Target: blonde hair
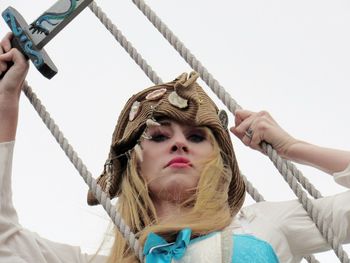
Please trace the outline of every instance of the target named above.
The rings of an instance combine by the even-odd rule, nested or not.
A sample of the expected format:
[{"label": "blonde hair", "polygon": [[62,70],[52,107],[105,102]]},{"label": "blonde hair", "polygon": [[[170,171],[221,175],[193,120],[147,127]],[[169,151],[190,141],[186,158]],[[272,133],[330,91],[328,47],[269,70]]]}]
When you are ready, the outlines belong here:
[{"label": "blonde hair", "polygon": [[[205,161],[205,165],[201,173],[199,181],[194,194],[181,205],[184,207],[191,207],[190,211],[180,218],[176,218],[176,221],[158,222],[155,208],[149,194],[146,183],[137,171],[137,163],[136,154],[132,154],[124,174],[121,188],[122,190],[118,200],[118,210],[131,229],[137,236],[141,244],[143,245],[149,233],[152,232],[160,235],[169,242],[174,241],[178,231],[187,227],[192,228],[192,237],[198,237],[215,231],[219,231],[229,225],[232,219],[228,203],[228,189],[232,175],[230,170],[223,161],[220,148],[214,136],[209,128],[205,128],[209,140],[213,146],[213,152],[209,159]],[[112,263],[120,262],[127,263],[132,263],[139,262],[134,253],[122,236],[120,232],[116,228],[114,243],[107,262]]]}]

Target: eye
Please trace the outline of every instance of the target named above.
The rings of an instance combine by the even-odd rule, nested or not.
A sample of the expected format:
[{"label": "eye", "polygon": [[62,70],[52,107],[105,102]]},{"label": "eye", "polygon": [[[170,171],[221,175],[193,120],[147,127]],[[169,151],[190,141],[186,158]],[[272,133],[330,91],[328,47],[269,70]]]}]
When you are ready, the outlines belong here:
[{"label": "eye", "polygon": [[166,134],[160,133],[154,133],[156,134],[152,134],[151,137],[151,141],[158,142],[162,142],[168,139],[168,136],[164,135]]},{"label": "eye", "polygon": [[205,140],[206,140],[206,138],[203,134],[199,133],[193,133],[188,136],[188,140],[195,143],[199,143]]}]

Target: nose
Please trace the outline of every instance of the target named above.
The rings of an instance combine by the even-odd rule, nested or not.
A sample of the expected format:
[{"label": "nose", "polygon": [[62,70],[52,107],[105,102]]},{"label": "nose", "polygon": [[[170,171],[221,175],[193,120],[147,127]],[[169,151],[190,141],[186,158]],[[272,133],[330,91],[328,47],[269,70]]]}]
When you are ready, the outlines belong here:
[{"label": "nose", "polygon": [[189,149],[186,138],[185,138],[184,134],[181,133],[180,135],[179,133],[174,135],[173,140],[171,147],[171,152],[181,152],[188,153],[189,151]]},{"label": "nose", "polygon": [[173,144],[171,148],[171,152],[183,152],[188,153],[188,146],[180,143],[177,143]]}]

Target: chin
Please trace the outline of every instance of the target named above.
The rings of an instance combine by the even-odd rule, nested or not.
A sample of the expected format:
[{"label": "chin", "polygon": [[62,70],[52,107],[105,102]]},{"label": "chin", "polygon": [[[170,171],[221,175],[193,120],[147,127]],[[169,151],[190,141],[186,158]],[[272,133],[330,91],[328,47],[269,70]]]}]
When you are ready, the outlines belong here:
[{"label": "chin", "polygon": [[196,188],[198,183],[199,177],[192,177],[187,174],[174,174],[170,176],[165,176],[157,180],[156,180],[149,184],[149,189],[153,196],[155,196],[160,199],[166,200],[183,201],[191,196]]}]

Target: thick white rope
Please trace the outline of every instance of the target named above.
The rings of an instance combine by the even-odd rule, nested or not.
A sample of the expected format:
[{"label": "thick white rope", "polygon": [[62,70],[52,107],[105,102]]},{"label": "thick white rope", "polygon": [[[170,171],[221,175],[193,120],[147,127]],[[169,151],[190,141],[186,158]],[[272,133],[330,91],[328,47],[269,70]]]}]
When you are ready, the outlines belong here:
[{"label": "thick white rope", "polygon": [[[152,68],[146,61],[138,52],[117,27],[115,24],[113,24],[106,14],[102,10],[94,1],[89,6],[90,9],[107,29],[114,37],[135,62],[144,72],[152,82],[156,85],[163,83],[163,82],[156,72],[152,70]],[[265,200],[256,188],[255,188],[251,182],[249,182],[245,176],[241,174],[247,186],[247,191],[255,201],[259,202]]]},{"label": "thick white rope", "polygon": [[308,213],[310,217],[314,222],[324,238],[330,245],[341,262],[348,263],[349,259],[347,253],[343,249],[338,237],[334,233],[332,228],[331,223],[319,216],[319,212],[314,206],[311,201],[307,196],[307,192],[303,191],[300,185],[297,181],[288,167],[288,165],[277,153],[272,147],[272,146],[266,143],[262,143],[262,148],[266,151],[268,156],[285,180],[291,187],[293,191],[298,198],[300,202]]},{"label": "thick white rope", "polygon": [[[135,61],[145,72],[148,77],[156,84],[161,83],[155,81],[143,68],[147,65],[143,59],[142,59],[143,63],[139,63],[135,58],[143,58],[137,52],[135,48],[131,46],[131,43],[126,40],[126,39],[117,28],[116,26],[112,24],[110,20],[95,3],[90,4],[90,8],[100,20],[115,37],[117,40],[130,55]],[[256,188],[255,189],[243,174],[242,176],[247,186],[248,193],[252,196],[255,201],[259,202],[265,200],[259,193]],[[308,262],[319,262],[312,256],[308,256],[307,259]],[[304,176],[304,182],[308,182]],[[318,192],[316,189],[312,192]],[[152,67],[146,66],[147,69]],[[132,49],[132,53],[128,52]],[[320,195],[317,196],[320,197]]]},{"label": "thick white rope", "polygon": [[[150,7],[146,5],[144,1],[140,0],[132,0],[133,2],[138,8],[158,30],[164,37],[178,52],[192,68],[198,72],[202,79],[213,91],[234,115],[236,109],[241,108],[235,100],[230,95],[208,71],[194,55],[184,45],[155,13]],[[318,216],[318,212],[314,208],[306,193],[302,189],[298,183],[296,177],[300,178],[304,177],[301,172],[293,173],[299,169],[294,169],[294,165],[278,156],[277,152],[271,146],[264,142],[263,142],[262,147],[266,150],[269,157],[277,168],[282,163],[285,169],[279,170],[282,175],[290,186],[293,191],[320,231],[323,236],[333,249],[342,263],[350,263],[347,253],[343,249],[336,236],[334,234],[330,222],[325,222]],[[312,196],[315,192],[317,196],[319,193],[305,177],[300,183],[308,182],[307,184],[303,185],[309,192]]]},{"label": "thick white rope", "polygon": [[143,250],[135,236],[131,231],[128,225],[126,225],[120,214],[116,210],[115,206],[112,205],[110,200],[107,195],[96,182],[96,181],[83,163],[58,127],[50,116],[50,115],[32,90],[30,86],[26,83],[23,89],[23,91],[41,118],[71,162],[77,170],[97,199],[106,211],[112,220],[129,244],[142,263],[143,261]]},{"label": "thick white rope", "polygon": [[[109,198],[97,183],[70,144],[48,113],[37,96],[26,83],[23,90],[28,99],[31,103],[62,149],[78,171],[96,198],[100,203],[129,244],[133,249],[135,253],[142,263],[144,260],[143,253],[143,249],[140,245],[134,234],[124,222],[120,215],[112,204]],[[130,55],[133,59],[142,69],[154,84],[159,84],[163,82],[142,57],[117,28],[116,26],[112,24],[103,11],[93,2],[89,7],[107,28],[115,37],[116,39]],[[263,201],[264,199],[246,178],[246,177],[242,175],[245,182],[252,190],[253,195],[257,201]]]},{"label": "thick white rope", "polygon": [[[115,38],[141,68],[145,73],[151,80],[154,84],[159,84],[162,82],[158,76],[156,79],[152,76],[157,76],[154,70],[151,75],[144,69],[149,69],[151,68],[147,63],[127,39],[123,36],[121,32],[111,21],[107,16],[95,2],[94,2],[89,6],[91,10],[99,19],[112,34]],[[247,187],[247,191],[257,203],[265,200],[259,192],[245,176],[241,172],[241,175]],[[310,255],[304,258],[311,263],[315,263],[320,262],[312,255]],[[309,181],[303,176],[305,184]],[[318,192],[316,189],[312,192]],[[140,60],[143,63],[139,63]],[[309,183],[311,187],[313,186]]]},{"label": "thick white rope", "polygon": [[[144,1],[137,0],[133,0],[133,2],[139,9],[157,29],[164,37],[176,50],[192,68],[198,72],[203,80],[226,106],[233,115],[236,109],[240,109],[242,108],[219,83],[208,71],[202,64],[180,40],[175,35],[166,25]],[[297,178],[304,177],[303,180],[300,180],[304,187],[313,197],[318,198],[312,194],[319,192],[308,180],[308,179],[299,172],[299,173],[295,175]],[[292,167],[294,166],[291,162],[290,165]],[[293,171],[297,171],[296,167]]]},{"label": "thick white rope", "polygon": [[[138,241],[112,205],[111,206],[110,200],[100,187],[92,177],[90,172],[88,172],[85,166],[64,137],[50,116],[32,91],[29,86],[25,85],[24,91],[36,110],[59,144],[81,175],[91,190],[107,212],[111,218],[135,252],[141,261],[143,261],[142,249],[139,245]],[[92,3],[89,8],[100,18],[100,20],[115,37],[124,48],[152,81],[156,84],[162,83],[161,80],[142,58],[121,33],[110,21],[96,4]],[[249,192],[256,201],[263,201],[264,199],[246,178],[243,174],[242,176],[248,187]],[[306,259],[310,262],[319,262],[312,256],[308,256]],[[317,190],[313,192],[319,193]],[[308,182],[307,180],[303,182]]]},{"label": "thick white rope", "polygon": [[130,56],[134,60],[136,64],[140,66],[143,71],[152,82],[157,85],[163,83],[161,79],[147,62],[143,58],[122,33],[111,21],[98,5],[93,1],[89,6],[90,9],[107,29],[115,38]]}]

